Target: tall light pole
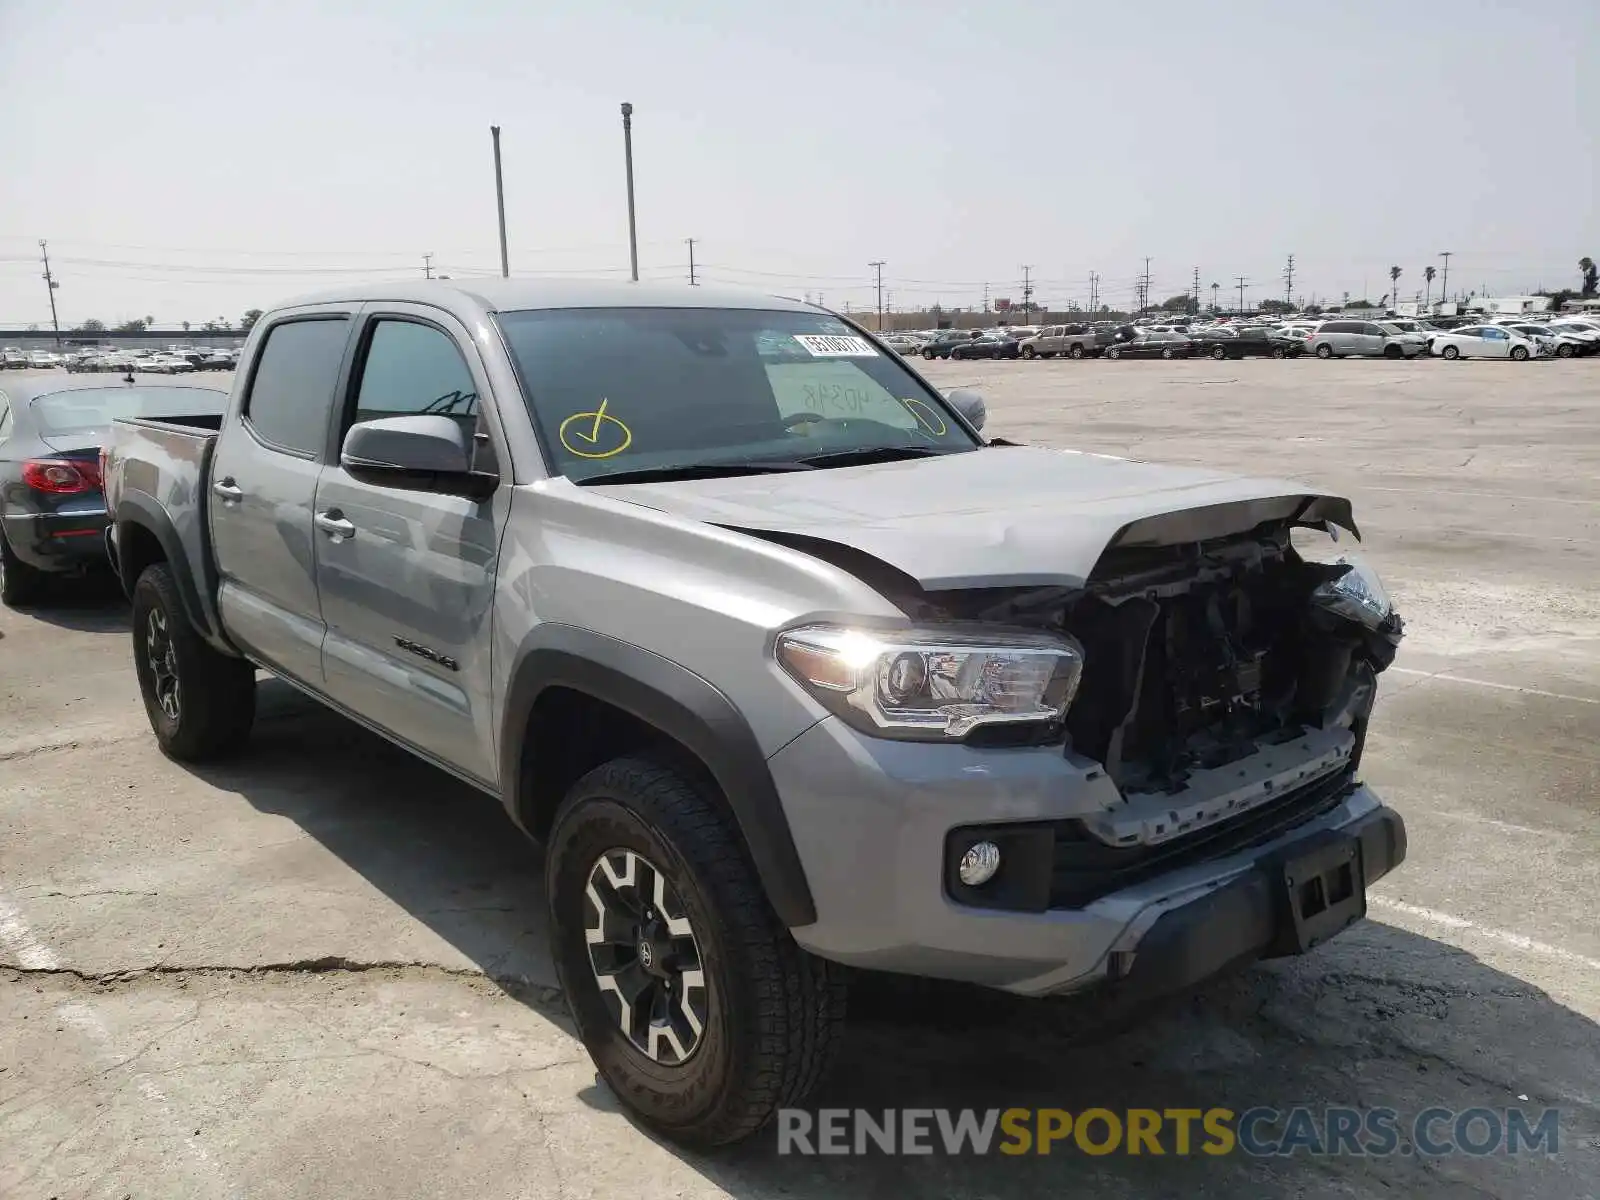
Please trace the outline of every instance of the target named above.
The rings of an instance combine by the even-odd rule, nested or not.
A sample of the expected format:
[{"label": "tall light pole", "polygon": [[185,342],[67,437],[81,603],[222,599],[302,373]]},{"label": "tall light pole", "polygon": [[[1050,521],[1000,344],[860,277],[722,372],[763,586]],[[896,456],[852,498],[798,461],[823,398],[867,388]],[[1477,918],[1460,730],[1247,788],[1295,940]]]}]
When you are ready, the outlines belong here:
[{"label": "tall light pole", "polygon": [[633,107],[630,102],[622,102],[621,107],[624,137],[631,273],[632,281],[637,282],[639,278],[636,230],[633,161],[631,127]]},{"label": "tall light pole", "polygon": [[59,283],[53,279],[48,258],[47,242],[41,238],[40,244],[44,269],[43,277],[47,284],[51,310],[55,343],[59,348],[61,339],[54,295],[54,291],[59,287]]},{"label": "tall light pole", "polygon": [[694,255],[694,247],[697,239],[691,237],[685,239],[688,247],[688,258],[689,282],[690,286],[697,286]]},{"label": "tall light pole", "polygon": [[494,163],[500,252],[503,277],[509,277],[509,270],[500,140],[500,126],[491,126]]},{"label": "tall light pole", "polygon": [[868,263],[869,267],[875,269],[876,275],[877,317],[876,332],[882,332],[883,326],[883,294],[882,271],[886,264],[882,259]]},{"label": "tall light pole", "polygon": [[1443,267],[1441,283],[1441,301],[1448,301],[1448,272],[1449,260],[1453,252],[1440,252],[1440,256],[1443,260]]}]

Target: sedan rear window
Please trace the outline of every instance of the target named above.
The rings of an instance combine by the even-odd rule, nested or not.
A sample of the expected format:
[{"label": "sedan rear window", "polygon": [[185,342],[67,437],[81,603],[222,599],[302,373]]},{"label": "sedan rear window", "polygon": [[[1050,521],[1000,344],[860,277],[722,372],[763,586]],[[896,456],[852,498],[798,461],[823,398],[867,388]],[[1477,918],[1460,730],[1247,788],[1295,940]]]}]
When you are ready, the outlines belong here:
[{"label": "sedan rear window", "polygon": [[194,387],[131,386],[120,388],[93,388],[70,390],[35,397],[29,407],[44,435],[76,432],[109,426],[114,420],[130,418],[170,418],[221,415],[227,402],[227,393],[219,390]]}]

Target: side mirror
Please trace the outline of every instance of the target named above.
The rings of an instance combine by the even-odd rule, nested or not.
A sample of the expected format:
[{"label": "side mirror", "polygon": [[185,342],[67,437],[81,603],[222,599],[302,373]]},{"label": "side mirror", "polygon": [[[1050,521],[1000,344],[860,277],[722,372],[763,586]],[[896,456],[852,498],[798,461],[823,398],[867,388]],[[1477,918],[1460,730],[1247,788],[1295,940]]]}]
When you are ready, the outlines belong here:
[{"label": "side mirror", "polygon": [[973,389],[954,389],[946,394],[946,399],[957,412],[976,430],[981,431],[986,421],[986,405],[981,394]]},{"label": "side mirror", "polygon": [[473,446],[469,436],[458,421],[438,414],[373,419],[355,424],[347,431],[341,451],[341,466],[355,479],[382,486],[460,495],[480,500],[492,495],[499,481],[496,475],[472,470]]}]

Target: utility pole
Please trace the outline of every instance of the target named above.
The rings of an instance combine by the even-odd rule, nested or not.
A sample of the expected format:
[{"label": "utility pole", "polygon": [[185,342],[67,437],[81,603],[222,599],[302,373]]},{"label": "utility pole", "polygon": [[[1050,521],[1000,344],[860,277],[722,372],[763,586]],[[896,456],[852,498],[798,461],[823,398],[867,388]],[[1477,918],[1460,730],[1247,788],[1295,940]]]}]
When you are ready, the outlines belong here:
[{"label": "utility pole", "polygon": [[1192,282],[1194,313],[1198,316],[1200,309],[1200,273],[1197,266],[1194,269]]},{"label": "utility pole", "polygon": [[1144,261],[1144,270],[1138,280],[1137,289],[1139,307],[1141,312],[1149,307],[1149,289],[1151,280],[1149,268],[1151,259],[1147,256]]},{"label": "utility pole", "polygon": [[1098,312],[1097,299],[1097,284],[1098,278],[1097,273],[1091,271],[1089,275],[1089,292],[1088,309],[1090,313]]},{"label": "utility pole", "polygon": [[1441,300],[1448,300],[1448,276],[1449,260],[1453,252],[1446,252],[1440,252],[1440,256],[1444,261],[1441,284]]},{"label": "utility pole", "polygon": [[697,286],[698,282],[696,276],[694,254],[695,238],[691,237],[686,239],[688,250],[689,286]]},{"label": "utility pole", "polygon": [[885,263],[882,259],[867,264],[876,271],[877,319],[876,332],[882,332],[883,326],[883,315],[884,307],[882,273]]},{"label": "utility pole", "polygon": [[990,297],[989,284],[986,282],[983,286],[983,312],[987,314],[990,310]]},{"label": "utility pole", "polygon": [[1243,317],[1245,309],[1244,295],[1247,279],[1242,275],[1236,277],[1239,294],[1239,315]]},{"label": "utility pole", "polygon": [[431,264],[431,260],[434,255],[430,252],[423,255],[424,264],[423,266],[425,278],[431,280],[433,276]]},{"label": "utility pole", "polygon": [[1032,310],[1031,298],[1033,293],[1031,282],[1031,266],[1023,264],[1022,269],[1023,275],[1022,287],[1023,299],[1023,311],[1025,315],[1030,314]]},{"label": "utility pole", "polygon": [[41,251],[44,270],[43,277],[47,284],[47,290],[50,302],[55,343],[59,347],[61,343],[59,324],[54,296],[54,291],[59,288],[59,284],[53,277],[48,259],[47,244],[46,240],[40,239],[39,244]]},{"label": "utility pole", "polygon": [[1291,303],[1294,268],[1294,254],[1289,254],[1284,272],[1285,286],[1285,304]]},{"label": "utility pole", "polygon": [[632,103],[622,102],[621,107],[624,135],[631,274],[632,281],[637,282],[639,278],[636,230],[631,122],[633,109]]},{"label": "utility pole", "polygon": [[500,140],[500,126],[491,126],[493,149],[501,263],[503,277],[509,277],[509,267],[507,247],[505,211]]}]

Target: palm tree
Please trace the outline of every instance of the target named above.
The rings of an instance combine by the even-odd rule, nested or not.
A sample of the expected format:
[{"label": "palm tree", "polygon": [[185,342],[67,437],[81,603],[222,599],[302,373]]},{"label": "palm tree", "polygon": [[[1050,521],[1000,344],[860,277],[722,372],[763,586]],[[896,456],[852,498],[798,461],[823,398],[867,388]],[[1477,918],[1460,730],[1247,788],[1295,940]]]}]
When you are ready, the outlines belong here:
[{"label": "palm tree", "polygon": [[1436,269],[1430,265],[1425,268],[1424,275],[1426,287],[1425,288],[1425,307],[1431,307],[1431,284],[1436,276]]},{"label": "palm tree", "polygon": [[1389,270],[1389,276],[1391,280],[1391,307],[1398,307],[1398,280],[1402,273],[1402,269],[1398,266],[1391,266]]},{"label": "palm tree", "polygon": [[1213,292],[1213,312],[1218,312],[1218,294],[1220,287],[1219,283],[1214,282],[1209,286]]},{"label": "palm tree", "polygon": [[1595,293],[1597,269],[1592,258],[1585,255],[1578,264],[1583,277],[1582,294],[1586,296],[1591,296]]}]

